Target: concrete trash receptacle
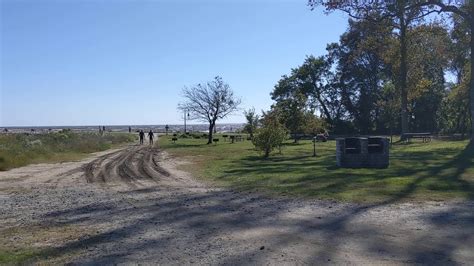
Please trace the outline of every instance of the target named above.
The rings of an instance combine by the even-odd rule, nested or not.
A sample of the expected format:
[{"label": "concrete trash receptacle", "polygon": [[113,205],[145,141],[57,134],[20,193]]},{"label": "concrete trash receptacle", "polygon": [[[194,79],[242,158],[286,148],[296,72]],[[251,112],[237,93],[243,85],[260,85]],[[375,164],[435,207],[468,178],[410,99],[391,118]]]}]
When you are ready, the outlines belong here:
[{"label": "concrete trash receptacle", "polygon": [[350,137],[348,138],[340,138],[336,139],[336,162],[338,167],[355,168],[360,168],[364,167],[371,168],[386,168],[389,164],[389,142],[387,138],[379,137],[371,137],[367,138],[363,137]]},{"label": "concrete trash receptacle", "polygon": [[367,163],[367,167],[372,168],[387,168],[389,165],[389,139],[381,137],[369,137],[368,140],[368,148]]}]

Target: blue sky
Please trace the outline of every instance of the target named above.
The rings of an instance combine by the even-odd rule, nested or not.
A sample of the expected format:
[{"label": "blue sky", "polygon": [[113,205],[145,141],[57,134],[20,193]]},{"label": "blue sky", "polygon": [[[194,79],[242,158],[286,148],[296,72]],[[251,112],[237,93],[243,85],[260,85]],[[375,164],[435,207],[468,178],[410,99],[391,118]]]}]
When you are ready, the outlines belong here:
[{"label": "blue sky", "polygon": [[[305,1],[236,0],[186,1],[58,0],[45,1],[1,0],[1,55],[0,126],[94,125],[163,124],[180,124],[182,115],[177,110],[177,105],[181,100],[181,91],[183,87],[206,81],[219,74],[243,100],[242,109],[254,106],[257,110],[268,109],[272,102],[269,95],[280,76],[302,63],[307,54],[323,55],[327,43],[337,41],[347,27],[347,16],[337,13],[326,15],[320,10],[309,11]],[[244,122],[242,111],[221,122]]]}]

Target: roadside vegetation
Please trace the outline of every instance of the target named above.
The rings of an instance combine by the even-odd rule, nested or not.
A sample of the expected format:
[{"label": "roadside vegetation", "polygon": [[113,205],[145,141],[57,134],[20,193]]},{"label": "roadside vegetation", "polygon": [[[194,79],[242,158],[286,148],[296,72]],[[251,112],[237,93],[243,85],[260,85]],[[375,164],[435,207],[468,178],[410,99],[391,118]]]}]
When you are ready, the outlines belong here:
[{"label": "roadside vegetation", "polygon": [[457,199],[474,199],[474,166],[472,149],[466,148],[469,141],[434,141],[430,143],[414,142],[410,144],[396,144],[391,147],[390,166],[386,169],[349,169],[336,167],[335,141],[316,143],[317,157],[312,157],[313,143],[307,140],[302,140],[296,143],[290,140],[283,143],[280,155],[277,150],[268,158],[264,158],[261,152],[257,151],[251,141],[231,143],[222,141],[222,135],[219,144],[207,145],[202,139],[188,138],[180,138],[174,144],[169,137],[160,137],[159,145],[173,156],[184,158],[192,163],[182,167],[202,179],[218,185],[230,186],[242,190],[252,190],[283,195],[356,202],[394,202],[407,200],[414,201]]},{"label": "roadside vegetation", "polygon": [[55,162],[67,161],[80,159],[89,153],[106,150],[116,145],[129,142],[133,140],[134,136],[124,133],[109,133],[102,135],[95,133],[74,133],[68,130],[64,130],[60,132],[45,134],[6,134],[0,135],[0,170],[6,170],[34,163]]},{"label": "roadside vegetation", "polygon": [[17,248],[13,250],[12,249],[0,247],[0,265],[21,265],[30,263],[37,258],[43,256],[46,252],[37,248],[29,248],[31,247],[23,248]]}]

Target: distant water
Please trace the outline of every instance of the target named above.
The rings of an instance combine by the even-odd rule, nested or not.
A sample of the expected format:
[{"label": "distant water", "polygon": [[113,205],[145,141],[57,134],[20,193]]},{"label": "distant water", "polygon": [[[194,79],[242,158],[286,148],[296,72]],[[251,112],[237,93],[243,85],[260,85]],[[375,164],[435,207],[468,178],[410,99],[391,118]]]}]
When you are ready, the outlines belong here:
[{"label": "distant water", "polygon": [[[155,132],[165,132],[166,125],[97,125],[92,126],[52,126],[30,127],[0,127],[0,133],[4,133],[6,128],[9,133],[23,133],[30,132],[39,133],[56,132],[65,129],[70,129],[75,132],[98,132],[100,127],[105,126],[106,131],[115,132],[128,132],[130,126],[133,132],[142,129],[148,131],[151,129]],[[216,127],[217,132],[234,132],[240,130],[244,127],[244,123],[229,123],[225,124],[217,124]],[[191,132],[204,132],[208,131],[208,124],[190,124],[186,126],[186,131]],[[184,125],[170,124],[169,127],[169,132],[178,132],[176,131],[184,132]]]}]

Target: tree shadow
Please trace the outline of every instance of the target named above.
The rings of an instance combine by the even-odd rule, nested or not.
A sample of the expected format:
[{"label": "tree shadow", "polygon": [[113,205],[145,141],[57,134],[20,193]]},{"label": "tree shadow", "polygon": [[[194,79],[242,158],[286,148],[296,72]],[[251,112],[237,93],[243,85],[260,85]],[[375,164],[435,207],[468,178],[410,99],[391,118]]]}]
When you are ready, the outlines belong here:
[{"label": "tree shadow", "polygon": [[[365,195],[386,192],[385,196],[381,196],[379,201],[381,202],[399,194],[402,199],[405,194],[413,194],[420,187],[425,191],[432,191],[436,194],[451,193],[458,197],[473,199],[474,188],[471,182],[460,177],[472,164],[473,152],[470,144],[460,154],[456,148],[447,148],[431,150],[399,151],[391,155],[391,165],[386,169],[354,169],[340,168],[335,165],[335,155],[325,154],[316,158],[310,155],[288,156],[275,156],[265,159],[259,156],[251,155],[228,164],[222,175],[216,178],[230,181],[237,180],[234,185],[239,186],[239,182],[245,181],[245,186],[258,185],[267,182],[272,189],[295,190],[295,193],[311,196],[319,196],[338,198],[342,195],[350,193],[355,189],[366,190]],[[419,194],[423,197],[429,196],[428,192]],[[358,198],[364,198],[363,194]]]},{"label": "tree shadow", "polygon": [[[268,262],[286,264],[305,264],[328,263],[342,264],[355,263],[352,259],[365,259],[384,262],[434,264],[468,263],[469,255],[468,250],[474,246],[474,205],[472,201],[438,207],[426,208],[418,205],[392,206],[412,196],[426,180],[443,181],[456,184],[456,189],[464,192],[467,199],[474,200],[473,184],[465,179],[464,175],[471,165],[474,157],[473,147],[469,145],[450,161],[434,166],[423,161],[416,169],[403,169],[404,173],[410,173],[415,177],[401,189],[379,202],[367,204],[343,204],[330,201],[303,201],[286,198],[273,198],[251,193],[241,193],[230,190],[214,190],[203,192],[181,191],[174,192],[172,187],[143,188],[120,194],[127,198],[121,203],[100,202],[75,208],[49,212],[44,215],[44,225],[66,225],[108,228],[102,232],[97,232],[49,249],[39,259],[59,257],[70,254],[81,254],[73,263],[96,264],[128,263],[140,261],[167,264],[207,263],[216,264],[263,264]],[[282,171],[288,167],[315,167],[313,162],[303,156],[302,161],[290,162],[277,158],[270,161],[260,161],[250,156],[239,169],[228,169],[233,176],[249,172],[256,174],[259,169],[244,169],[247,163],[263,164],[264,171]],[[347,191],[355,181],[364,185],[364,172],[354,173],[354,179],[344,182],[347,172],[341,171],[337,180],[320,187],[320,191]],[[304,187],[315,178],[311,175],[306,175],[293,182]],[[319,158],[320,167],[327,168],[334,158]],[[386,169],[380,178],[387,178],[400,170]],[[347,253],[359,257],[343,257]],[[435,154],[428,160],[436,160]]]},{"label": "tree shadow", "polygon": [[[90,226],[110,224],[105,231],[85,236],[50,249],[42,255],[42,259],[59,257],[69,254],[81,254],[73,263],[98,264],[109,264],[139,262],[158,262],[162,264],[202,263],[221,264],[260,264],[271,261],[284,264],[299,262],[307,264],[332,262],[336,263],[355,263],[343,256],[347,243],[359,243],[354,248],[370,259],[389,259],[400,258],[402,263],[447,263],[456,261],[459,250],[469,248],[473,241],[474,226],[473,205],[458,205],[456,210],[446,209],[420,212],[415,219],[424,220],[430,229],[425,231],[415,231],[409,241],[394,241],[394,235],[406,235],[410,227],[396,223],[387,226],[389,230],[377,223],[376,218],[360,221],[361,217],[376,215],[378,211],[397,201],[397,197],[382,203],[365,205],[357,204],[340,204],[328,201],[307,202],[309,206],[317,206],[311,211],[299,211],[303,203],[291,199],[266,197],[252,193],[238,193],[230,190],[201,193],[184,193],[171,196],[156,194],[152,191],[147,191],[150,197],[138,197],[133,204],[115,205],[100,203],[46,214],[44,224],[60,225]],[[287,216],[295,211],[297,219]],[[397,214],[404,216],[405,210]],[[110,223],[115,220],[121,222]]]}]

